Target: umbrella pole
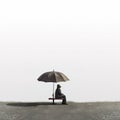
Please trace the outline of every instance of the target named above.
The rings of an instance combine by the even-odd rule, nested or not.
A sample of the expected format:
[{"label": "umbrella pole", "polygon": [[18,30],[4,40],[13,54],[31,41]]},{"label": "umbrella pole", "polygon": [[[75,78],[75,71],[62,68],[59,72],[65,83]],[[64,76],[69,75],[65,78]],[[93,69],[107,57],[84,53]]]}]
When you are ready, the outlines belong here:
[{"label": "umbrella pole", "polygon": [[54,97],[55,99],[54,92],[54,81],[53,84],[53,105],[54,103]]}]

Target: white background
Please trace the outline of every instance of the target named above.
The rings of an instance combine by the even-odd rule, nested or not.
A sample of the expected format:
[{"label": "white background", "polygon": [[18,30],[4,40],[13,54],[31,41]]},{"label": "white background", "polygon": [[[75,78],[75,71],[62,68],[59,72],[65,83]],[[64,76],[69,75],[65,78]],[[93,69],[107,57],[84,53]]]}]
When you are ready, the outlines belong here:
[{"label": "white background", "polygon": [[2,0],[0,3],[0,101],[47,101],[48,97],[52,96],[52,83],[48,83],[38,82],[37,79],[42,73],[49,71],[56,70],[64,73],[70,80],[69,82],[61,83],[62,87],[62,91],[66,94],[69,101],[77,101],[81,102],[88,101],[120,101],[120,32],[120,4],[119,0],[63,0],[59,1],[55,0],[10,0]]}]

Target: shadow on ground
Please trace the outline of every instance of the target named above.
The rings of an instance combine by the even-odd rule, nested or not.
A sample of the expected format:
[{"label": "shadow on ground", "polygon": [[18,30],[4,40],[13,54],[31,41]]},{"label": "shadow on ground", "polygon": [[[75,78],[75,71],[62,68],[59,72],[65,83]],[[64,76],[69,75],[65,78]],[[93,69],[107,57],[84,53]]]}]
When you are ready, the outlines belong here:
[{"label": "shadow on ground", "polygon": [[22,102],[11,102],[6,104],[6,105],[10,106],[14,106],[19,107],[17,106],[26,107],[36,106],[43,105],[63,105],[59,103],[52,104],[54,103],[46,102],[26,102],[28,103]]}]

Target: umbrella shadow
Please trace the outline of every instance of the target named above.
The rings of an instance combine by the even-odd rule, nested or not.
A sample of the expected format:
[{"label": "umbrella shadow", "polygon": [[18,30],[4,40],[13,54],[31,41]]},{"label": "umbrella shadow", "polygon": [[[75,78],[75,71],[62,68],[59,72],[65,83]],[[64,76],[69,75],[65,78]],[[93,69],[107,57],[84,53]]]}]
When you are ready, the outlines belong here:
[{"label": "umbrella shadow", "polygon": [[61,104],[55,103],[55,104],[48,102],[12,102],[5,104],[9,106],[14,106],[19,107],[17,106],[22,107],[29,107],[43,105],[63,105]]}]

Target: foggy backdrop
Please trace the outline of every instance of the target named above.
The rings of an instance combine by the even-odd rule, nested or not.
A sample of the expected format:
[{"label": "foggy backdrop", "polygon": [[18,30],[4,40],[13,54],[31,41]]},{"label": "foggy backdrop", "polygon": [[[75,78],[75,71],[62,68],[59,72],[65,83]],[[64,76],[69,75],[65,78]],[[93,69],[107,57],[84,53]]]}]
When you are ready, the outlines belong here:
[{"label": "foggy backdrop", "polygon": [[5,0],[0,2],[0,101],[47,101],[52,94],[52,83],[37,82],[37,79],[41,74],[45,72],[54,70],[62,72],[71,80],[64,83],[60,83],[62,86],[62,92],[66,94],[69,101],[80,101],[78,102],[87,101],[120,101],[120,93],[119,95],[120,87],[120,17],[119,13],[120,9],[119,4],[120,4],[119,0],[102,0],[98,1],[94,0],[63,0],[59,1],[53,0],[23,0],[19,1],[13,0]]}]

